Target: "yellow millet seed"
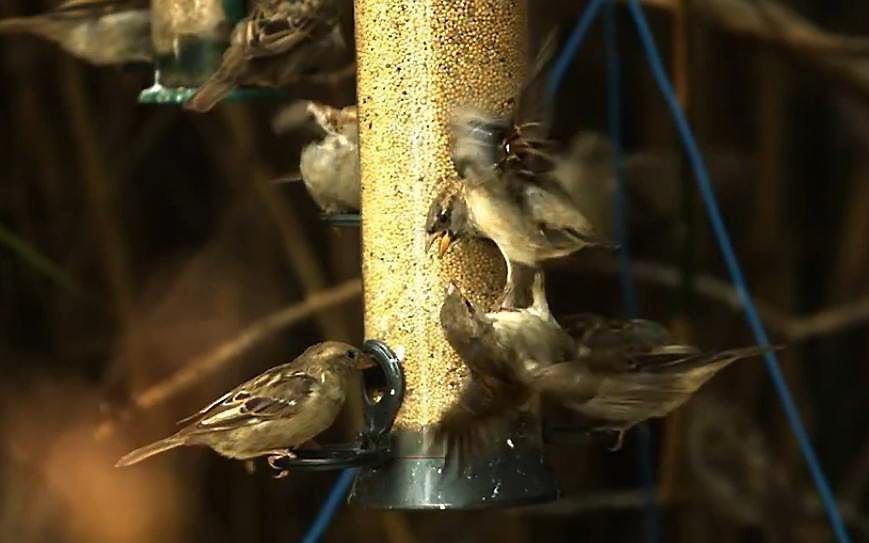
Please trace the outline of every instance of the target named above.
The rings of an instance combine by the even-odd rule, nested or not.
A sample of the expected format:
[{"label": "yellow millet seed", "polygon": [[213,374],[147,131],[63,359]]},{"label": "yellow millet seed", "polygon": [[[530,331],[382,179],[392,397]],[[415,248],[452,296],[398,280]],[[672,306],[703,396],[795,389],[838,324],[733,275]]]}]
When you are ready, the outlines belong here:
[{"label": "yellow millet seed", "polygon": [[406,396],[397,423],[400,427],[415,429],[435,423],[454,400],[466,374],[464,364],[444,339],[438,317],[448,279],[454,279],[472,301],[488,309],[499,297],[504,286],[505,265],[496,248],[490,243],[471,239],[455,245],[442,260],[434,250],[426,252],[425,220],[431,202],[444,187],[457,181],[450,157],[449,119],[458,106],[473,106],[497,114],[508,114],[522,86],[527,60],[526,0],[356,0],[356,25],[362,195],[363,266],[366,337],[386,341],[393,349],[405,349]]}]

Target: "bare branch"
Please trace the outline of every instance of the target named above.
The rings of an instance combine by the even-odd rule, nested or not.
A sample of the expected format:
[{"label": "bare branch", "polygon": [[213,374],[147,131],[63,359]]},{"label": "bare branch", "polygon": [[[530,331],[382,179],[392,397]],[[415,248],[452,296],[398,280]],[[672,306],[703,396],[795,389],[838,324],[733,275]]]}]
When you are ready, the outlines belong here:
[{"label": "bare branch", "polygon": [[[809,67],[838,82],[857,94],[865,101],[869,101],[869,38],[842,36],[826,32],[796,12],[773,0],[696,0],[688,3],[689,9],[700,17],[726,31],[756,40],[765,45],[776,48],[803,62]],[[673,12],[680,0],[643,0],[644,4]]]},{"label": "bare branch", "polygon": [[[123,421],[134,412],[148,409],[164,403],[172,397],[189,388],[236,360],[243,354],[267,338],[308,317],[358,297],[361,293],[361,280],[353,279],[333,288],[310,294],[304,301],[275,312],[254,322],[235,337],[185,364],[177,371],[164,380],[156,383],[135,396],[128,408],[123,410],[118,418]],[[96,431],[96,438],[106,438],[116,430],[117,420],[109,420],[101,424]]]},{"label": "bare branch", "polygon": [[[800,342],[842,331],[869,322],[869,296],[837,307],[826,309],[808,316],[795,316],[780,310],[761,300],[754,300],[763,321],[773,330],[792,342]],[[743,306],[735,289],[728,283],[720,279],[707,275],[699,274],[694,278],[694,291],[705,298],[716,301],[736,312],[743,312]],[[671,289],[678,289],[681,284],[681,273],[676,267],[664,264],[644,261],[632,261],[631,272],[636,280],[652,283]],[[596,264],[597,270],[609,273],[615,273],[617,264],[612,262],[600,263]]]}]

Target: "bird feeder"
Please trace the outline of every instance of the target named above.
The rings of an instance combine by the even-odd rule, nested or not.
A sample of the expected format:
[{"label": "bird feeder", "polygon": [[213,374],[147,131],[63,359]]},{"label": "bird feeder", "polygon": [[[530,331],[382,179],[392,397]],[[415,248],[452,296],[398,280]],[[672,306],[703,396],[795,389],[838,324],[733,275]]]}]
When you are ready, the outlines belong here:
[{"label": "bird feeder", "polygon": [[459,473],[445,466],[446,450],[432,438],[432,429],[454,401],[467,375],[466,367],[444,338],[438,316],[448,281],[453,280],[480,307],[491,307],[502,292],[506,275],[503,259],[492,244],[483,241],[458,244],[442,259],[426,248],[425,221],[429,206],[439,191],[457,180],[450,158],[449,118],[457,107],[472,105],[500,115],[512,112],[527,71],[527,7],[523,0],[355,0],[357,50],[365,325],[366,337],[382,340],[402,357],[407,389],[394,428],[393,459],[384,465],[362,469],[356,479],[349,502],[371,507],[405,509],[461,509],[547,501],[558,497],[555,481],[542,457],[538,419],[531,409],[515,418],[508,434],[498,436],[487,454],[466,459]]},{"label": "bird feeder", "polygon": [[[246,15],[245,0],[151,0],[152,28],[152,38],[155,57],[155,81],[153,86],[140,92],[139,103],[180,104],[186,102],[196,90],[220,65],[223,53],[228,45],[231,32],[236,23]],[[261,89],[244,89],[231,93],[230,98],[235,99],[253,97],[261,94],[271,96],[273,92]]]}]

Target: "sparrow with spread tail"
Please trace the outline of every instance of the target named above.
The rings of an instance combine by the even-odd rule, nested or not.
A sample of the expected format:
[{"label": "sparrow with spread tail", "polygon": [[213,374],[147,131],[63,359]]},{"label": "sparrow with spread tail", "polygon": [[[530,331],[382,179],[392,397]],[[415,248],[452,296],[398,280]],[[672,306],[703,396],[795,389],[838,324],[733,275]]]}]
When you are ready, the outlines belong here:
[{"label": "sparrow with spread tail", "polygon": [[281,87],[324,69],[330,68],[337,56],[346,46],[339,24],[344,2],[340,0],[255,0],[252,10],[247,17],[238,22],[232,32],[229,45],[224,55],[220,66],[185,104],[185,108],[200,112],[207,111],[238,85],[251,85],[265,87]]},{"label": "sparrow with spread tail", "polygon": [[286,474],[274,464],[282,458],[295,458],[293,450],[311,440],[332,425],[343,406],[349,379],[354,370],[372,365],[369,357],[357,349],[344,343],[329,341],[312,346],[290,363],[274,367],[228,392],[192,416],[180,422],[188,424],[171,436],[131,452],[117,462],[116,467],[132,465],[152,456],[180,446],[206,446],[228,458],[245,460],[267,455],[270,466]]},{"label": "sparrow with spread tail", "polygon": [[46,13],[27,17],[8,18],[0,21],[0,33],[18,33],[31,34],[56,43],[64,50],[79,58],[96,65],[118,65],[134,63],[148,63],[154,60],[151,37],[151,18],[148,0],[67,0]]},{"label": "sparrow with spread tail", "polygon": [[440,323],[447,340],[471,372],[454,403],[443,416],[437,428],[438,435],[460,450],[478,449],[513,410],[523,405],[533,392],[527,385],[527,376],[539,369],[573,357],[576,349],[574,342],[562,329],[551,315],[546,299],[542,272],[536,274],[532,287],[533,303],[526,308],[516,311],[482,312],[464,296],[454,284],[450,285],[440,312]]},{"label": "sparrow with spread tail", "polygon": [[664,417],[689,400],[696,391],[720,371],[735,361],[764,354],[768,349],[757,346],[714,352],[703,352],[693,346],[675,343],[665,329],[655,322],[644,320],[623,321],[592,315],[581,315],[573,318],[562,319],[567,330],[577,343],[577,351],[574,359],[536,369],[528,375],[528,386],[579,414],[584,420],[583,427],[597,431],[617,432],[617,438],[614,449],[620,448],[624,433],[635,425],[648,419]]},{"label": "sparrow with spread tail", "polygon": [[564,329],[550,314],[544,298],[542,273],[538,273],[532,283],[533,302],[528,308],[517,311],[481,312],[456,289],[450,291],[441,310],[441,322],[446,338],[471,371],[471,378],[454,405],[444,416],[443,433],[461,435],[520,406],[532,393],[539,393],[578,413],[583,418],[583,429],[617,433],[616,449],[620,447],[624,433],[638,423],[650,418],[664,417],[683,404],[704,384],[725,367],[737,360],[762,354],[768,350],[757,346],[712,353],[674,342],[664,327],[649,320],[622,321],[593,315],[580,315],[562,320],[568,325]]}]

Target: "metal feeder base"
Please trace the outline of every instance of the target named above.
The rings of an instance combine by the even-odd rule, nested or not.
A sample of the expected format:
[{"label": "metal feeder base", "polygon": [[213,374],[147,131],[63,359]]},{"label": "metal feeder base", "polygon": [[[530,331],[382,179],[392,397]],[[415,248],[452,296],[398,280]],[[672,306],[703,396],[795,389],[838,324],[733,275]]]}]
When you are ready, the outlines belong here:
[{"label": "metal feeder base", "polygon": [[390,462],[377,467],[360,469],[347,502],[365,507],[378,509],[421,510],[474,509],[517,506],[556,500],[560,495],[554,475],[542,456],[539,446],[529,440],[515,437],[504,437],[502,447],[484,455],[474,455],[462,466],[452,459],[445,464],[444,454],[424,453],[432,438],[422,433],[399,431],[394,434],[396,455]]}]

